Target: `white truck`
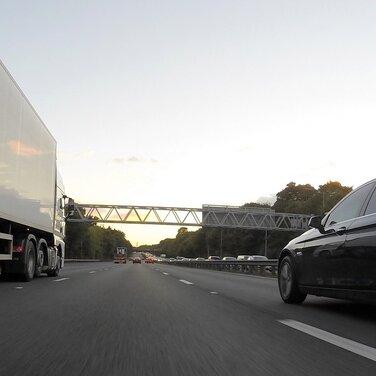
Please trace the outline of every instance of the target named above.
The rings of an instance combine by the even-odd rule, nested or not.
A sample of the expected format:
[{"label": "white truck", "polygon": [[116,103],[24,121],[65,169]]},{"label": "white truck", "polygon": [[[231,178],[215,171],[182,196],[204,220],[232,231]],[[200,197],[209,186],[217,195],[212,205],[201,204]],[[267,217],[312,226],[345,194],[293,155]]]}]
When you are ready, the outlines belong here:
[{"label": "white truck", "polygon": [[0,62],[0,273],[8,274],[15,273],[21,275],[23,280],[29,281],[45,272],[50,276],[57,276],[64,264],[65,244],[65,219],[74,207],[74,202],[65,196],[63,184],[57,171],[56,156],[56,142],[51,134],[1,61]]}]

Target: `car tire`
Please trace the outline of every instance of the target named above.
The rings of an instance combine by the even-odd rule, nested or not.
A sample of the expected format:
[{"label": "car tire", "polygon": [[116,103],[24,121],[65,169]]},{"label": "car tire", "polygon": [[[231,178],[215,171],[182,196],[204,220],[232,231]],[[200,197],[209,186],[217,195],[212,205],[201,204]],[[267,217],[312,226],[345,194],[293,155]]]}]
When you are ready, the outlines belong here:
[{"label": "car tire", "polygon": [[285,303],[292,304],[298,304],[303,302],[306,298],[307,294],[301,292],[298,285],[298,281],[296,273],[296,269],[292,260],[291,256],[285,256],[280,263],[278,273],[278,282],[280,294],[282,299]]}]

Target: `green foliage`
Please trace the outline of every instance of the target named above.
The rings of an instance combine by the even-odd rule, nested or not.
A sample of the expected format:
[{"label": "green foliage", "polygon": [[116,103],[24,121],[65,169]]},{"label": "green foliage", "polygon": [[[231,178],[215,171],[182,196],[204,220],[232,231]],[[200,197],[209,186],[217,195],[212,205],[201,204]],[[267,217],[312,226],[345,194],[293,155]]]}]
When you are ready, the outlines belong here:
[{"label": "green foliage", "polygon": [[338,182],[334,182],[330,181],[325,184],[319,186],[318,193],[319,197],[321,197],[321,208],[323,214],[328,211],[338,202],[353,189],[350,187],[343,186]]},{"label": "green foliage", "polygon": [[297,185],[293,181],[287,184],[285,189],[277,193],[277,199],[272,208],[277,212],[293,213],[306,214],[310,214],[314,213],[314,208],[311,203],[316,201],[315,199],[317,195],[317,190],[309,184],[301,185]]},{"label": "green foliage", "polygon": [[276,212],[306,214],[323,214],[328,211],[341,199],[353,189],[350,187],[343,186],[338,182],[334,182],[330,181],[323,185],[320,185],[318,190],[317,190],[309,184],[298,185],[294,182],[288,183],[285,189],[277,193],[277,199],[273,207]]},{"label": "green foliage", "polygon": [[66,258],[91,259],[112,259],[115,251],[117,247],[124,246],[128,248],[128,253],[133,249],[132,245],[126,238],[124,233],[118,230],[112,229],[110,227],[106,228],[101,227],[94,224],[74,222],[68,222],[67,225]]}]

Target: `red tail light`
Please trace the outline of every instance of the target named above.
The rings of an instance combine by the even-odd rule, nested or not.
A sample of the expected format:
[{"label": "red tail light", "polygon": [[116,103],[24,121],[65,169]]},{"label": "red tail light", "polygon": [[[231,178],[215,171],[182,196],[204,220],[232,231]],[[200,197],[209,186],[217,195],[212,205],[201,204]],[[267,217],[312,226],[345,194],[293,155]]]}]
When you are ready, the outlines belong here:
[{"label": "red tail light", "polygon": [[24,248],[21,246],[15,246],[13,251],[16,252],[20,252],[20,253],[24,252]]}]

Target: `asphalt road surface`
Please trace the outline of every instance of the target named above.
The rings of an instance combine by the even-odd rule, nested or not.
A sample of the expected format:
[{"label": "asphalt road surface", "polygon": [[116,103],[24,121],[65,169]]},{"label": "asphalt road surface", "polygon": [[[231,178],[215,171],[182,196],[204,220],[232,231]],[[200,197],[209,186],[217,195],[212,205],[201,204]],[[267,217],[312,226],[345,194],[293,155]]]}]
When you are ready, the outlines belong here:
[{"label": "asphalt road surface", "polygon": [[280,299],[276,280],[252,276],[158,264],[68,263],[57,278],[43,277],[26,284],[13,279],[0,281],[0,376],[73,375],[130,376],[137,375],[144,376],[219,375],[223,376],[276,375],[280,376],[325,375],[376,375],[376,307],[310,296],[302,306],[285,305]]}]

